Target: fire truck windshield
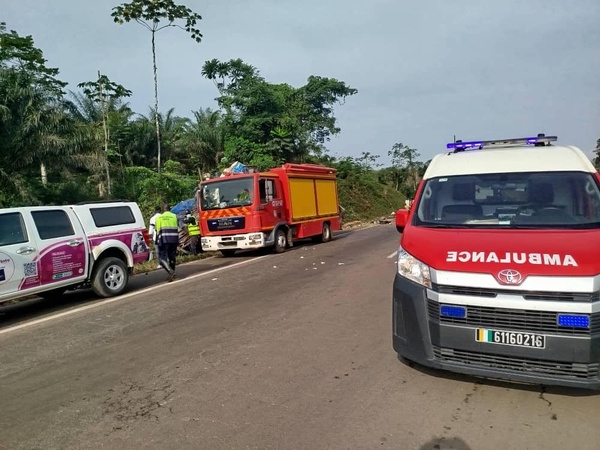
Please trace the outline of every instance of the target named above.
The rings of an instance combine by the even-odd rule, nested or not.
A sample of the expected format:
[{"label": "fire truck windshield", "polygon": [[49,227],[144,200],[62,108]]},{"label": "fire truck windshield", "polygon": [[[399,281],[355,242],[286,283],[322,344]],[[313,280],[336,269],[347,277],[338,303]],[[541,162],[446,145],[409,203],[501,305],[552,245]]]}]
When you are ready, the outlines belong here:
[{"label": "fire truck windshield", "polygon": [[476,227],[529,228],[600,228],[600,189],[592,174],[581,172],[539,172],[537,173],[512,173],[471,175],[434,178],[427,181],[420,197],[415,222],[416,226],[452,228]]},{"label": "fire truck windshield", "polygon": [[210,210],[251,205],[253,203],[254,183],[254,178],[250,177],[242,178],[231,178],[220,181],[216,181],[203,184],[200,191],[201,201],[201,210]]}]

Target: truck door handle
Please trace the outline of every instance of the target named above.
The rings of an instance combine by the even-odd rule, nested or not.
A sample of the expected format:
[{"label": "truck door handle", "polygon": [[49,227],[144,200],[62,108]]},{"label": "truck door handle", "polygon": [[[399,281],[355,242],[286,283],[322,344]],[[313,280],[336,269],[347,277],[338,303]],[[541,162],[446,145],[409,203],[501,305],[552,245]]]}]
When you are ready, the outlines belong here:
[{"label": "truck door handle", "polygon": [[75,247],[82,244],[83,242],[84,241],[80,240],[75,239],[68,242],[68,245],[72,247]]},{"label": "truck door handle", "polygon": [[17,254],[22,255],[26,255],[32,253],[36,251],[36,249],[32,247],[20,247],[16,252]]}]

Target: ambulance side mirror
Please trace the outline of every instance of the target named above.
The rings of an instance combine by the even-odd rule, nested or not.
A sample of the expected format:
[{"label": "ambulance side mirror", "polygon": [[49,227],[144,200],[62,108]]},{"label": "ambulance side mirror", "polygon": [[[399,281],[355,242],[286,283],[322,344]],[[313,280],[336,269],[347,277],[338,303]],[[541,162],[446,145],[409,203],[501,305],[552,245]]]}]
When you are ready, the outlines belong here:
[{"label": "ambulance side mirror", "polygon": [[407,209],[400,209],[398,210],[397,210],[395,219],[396,223],[396,228],[399,233],[402,233],[408,221],[409,212],[411,212]]}]

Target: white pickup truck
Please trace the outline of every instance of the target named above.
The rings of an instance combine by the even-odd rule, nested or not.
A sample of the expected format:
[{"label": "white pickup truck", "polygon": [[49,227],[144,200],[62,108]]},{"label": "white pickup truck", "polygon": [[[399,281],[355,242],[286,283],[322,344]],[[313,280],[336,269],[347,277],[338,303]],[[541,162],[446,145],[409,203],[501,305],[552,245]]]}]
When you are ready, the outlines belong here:
[{"label": "white pickup truck", "polygon": [[68,288],[91,287],[98,296],[107,297],[118,295],[126,288],[134,264],[149,260],[149,238],[141,212],[137,204],[132,202],[115,201],[88,203],[66,206],[43,206],[0,209],[0,302],[33,295],[49,298],[61,296]]}]

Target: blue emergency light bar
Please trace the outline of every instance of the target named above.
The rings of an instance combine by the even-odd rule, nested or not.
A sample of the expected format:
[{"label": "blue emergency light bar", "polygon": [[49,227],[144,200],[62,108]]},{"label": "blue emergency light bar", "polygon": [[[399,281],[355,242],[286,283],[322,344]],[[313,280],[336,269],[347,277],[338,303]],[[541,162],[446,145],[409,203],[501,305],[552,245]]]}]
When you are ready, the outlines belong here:
[{"label": "blue emergency light bar", "polygon": [[530,145],[541,146],[550,145],[551,142],[557,141],[557,136],[545,136],[544,134],[540,134],[536,137],[530,137],[516,138],[497,140],[484,140],[463,142],[461,139],[447,144],[447,149],[453,149],[456,151],[462,151],[466,149],[481,149],[487,146],[525,145]]}]

